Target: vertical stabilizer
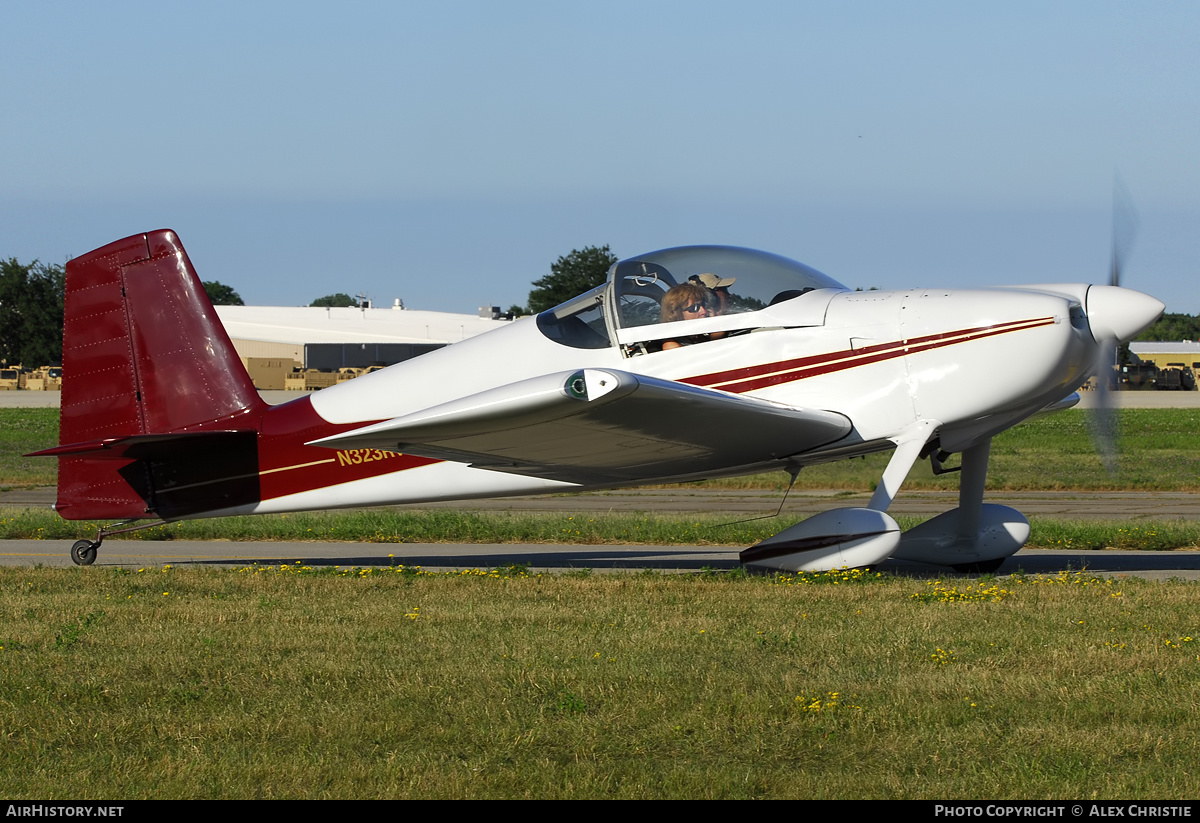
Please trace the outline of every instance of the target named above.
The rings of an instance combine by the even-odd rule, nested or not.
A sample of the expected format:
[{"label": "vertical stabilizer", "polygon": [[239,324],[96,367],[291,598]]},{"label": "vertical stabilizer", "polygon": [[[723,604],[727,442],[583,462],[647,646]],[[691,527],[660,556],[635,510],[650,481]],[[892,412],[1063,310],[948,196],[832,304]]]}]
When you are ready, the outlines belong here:
[{"label": "vertical stabilizer", "polygon": [[120,240],[68,262],[64,319],[64,374],[71,376],[63,385],[60,443],[72,443],[116,436],[184,431],[199,425],[233,417],[263,405],[212,306],[175,232],[161,230]]},{"label": "vertical stabilizer", "polygon": [[[68,262],[66,272],[60,446],[142,435],[257,428],[259,414],[266,406],[257,393],[216,314],[175,232],[161,230],[117,241]],[[153,508],[126,460],[63,457],[60,462],[58,508],[64,517],[143,518]]]}]

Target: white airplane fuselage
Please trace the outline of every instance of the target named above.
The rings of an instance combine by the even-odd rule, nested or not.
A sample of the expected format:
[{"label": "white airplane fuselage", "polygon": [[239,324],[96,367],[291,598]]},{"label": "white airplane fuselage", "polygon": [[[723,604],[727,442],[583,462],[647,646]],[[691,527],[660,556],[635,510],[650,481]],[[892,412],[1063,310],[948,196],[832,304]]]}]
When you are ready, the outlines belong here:
[{"label": "white airplane fuselage", "polygon": [[[677,349],[627,357],[620,348],[576,349],[549,341],[530,318],[311,395],[313,410],[329,423],[350,424],[389,419],[549,372],[586,368],[617,369],[680,382],[717,375],[701,385],[801,408],[826,409],[842,413],[855,423],[852,434],[827,449],[832,455],[851,456],[891,446],[880,444],[920,419],[940,421],[943,447],[956,452],[1066,397],[1085,380],[1092,366],[1094,344],[1071,291],[1086,293],[1087,285],[1062,286],[1063,294],[1011,289],[970,290],[818,291],[771,308],[766,319],[746,315],[689,322],[698,328],[752,327],[756,330]],[[378,505],[585,489],[581,485],[501,473],[446,462],[260,502],[248,511],[279,512],[324,507]],[[730,467],[730,474],[765,466]],[[809,463],[831,458],[810,454]]]}]

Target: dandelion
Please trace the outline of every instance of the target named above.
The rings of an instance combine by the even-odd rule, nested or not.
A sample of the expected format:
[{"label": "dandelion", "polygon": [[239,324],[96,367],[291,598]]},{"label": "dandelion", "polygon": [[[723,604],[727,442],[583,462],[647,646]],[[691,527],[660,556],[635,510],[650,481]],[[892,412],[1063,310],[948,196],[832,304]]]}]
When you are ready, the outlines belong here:
[{"label": "dandelion", "polygon": [[932,581],[926,584],[933,590],[910,595],[913,599],[923,602],[957,602],[986,601],[999,602],[1013,593],[1006,589],[1000,588],[998,584],[989,585],[971,583],[960,590],[955,586],[946,585],[943,581]]},{"label": "dandelion", "polygon": [[930,656],[933,662],[940,666],[948,665],[956,661],[956,653],[952,650],[947,650],[937,647]]},{"label": "dandelion", "polygon": [[[809,696],[803,693],[797,696],[794,700],[800,711],[807,714],[830,713],[847,710],[854,710],[861,711],[862,707],[852,702],[844,701],[840,692],[831,691],[821,695]],[[857,695],[850,695],[850,701],[856,699]]]}]

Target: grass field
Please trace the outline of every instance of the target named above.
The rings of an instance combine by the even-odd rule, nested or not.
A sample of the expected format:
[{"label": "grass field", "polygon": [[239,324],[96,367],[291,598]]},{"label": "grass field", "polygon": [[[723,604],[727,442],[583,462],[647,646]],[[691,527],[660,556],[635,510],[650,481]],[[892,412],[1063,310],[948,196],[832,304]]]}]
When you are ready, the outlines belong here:
[{"label": "grass field", "polygon": [[[766,577],[711,573],[531,576],[519,569],[432,575],[413,569],[0,568],[0,794],[13,799],[464,797],[1094,799],[1195,797],[1200,702],[1200,583],[1097,580],[1086,573],[943,581],[851,573]],[[144,539],[196,538],[698,543],[748,545],[779,528],[775,520],[721,527],[719,517],[480,514],[375,510],[179,523],[138,533]],[[992,476],[998,488],[1197,488],[1196,411],[1124,411],[1127,451],[1117,481],[1102,473],[1078,412],[1038,421],[996,438]],[[1032,546],[1158,548],[1196,547],[1200,529],[1190,524],[1070,523],[1034,520]],[[53,463],[14,457],[55,442],[55,418],[45,410],[0,411],[0,483],[13,486],[53,483]],[[82,529],[46,511],[0,511],[0,538],[74,539]],[[801,473],[814,488],[869,488],[883,465],[860,460]],[[917,468],[909,487],[949,484]],[[770,489],[776,477],[744,480]]]},{"label": "grass field", "polygon": [[[993,439],[987,486],[989,490],[1127,490],[1200,491],[1200,409],[1126,409],[1118,411],[1120,450],[1118,471],[1110,477],[1097,454],[1089,431],[1088,412],[1074,409],[1027,422],[1002,433]],[[811,489],[872,489],[882,473],[891,454],[886,453],[803,469],[795,487]],[[918,462],[905,482],[904,489],[958,489],[958,474],[934,476],[926,462]],[[785,488],[789,478],[782,472],[772,475],[762,475],[711,482],[730,488]]]},{"label": "grass field", "polygon": [[26,453],[58,445],[58,408],[0,409],[0,489],[54,485],[57,477],[57,460],[41,458],[35,459],[21,457]]},{"label": "grass field", "polygon": [[1184,582],[1097,581],[1084,574],[943,583],[848,574],[767,578],[653,575],[528,577],[518,571],[426,576],[407,570],[197,569],[93,570],[0,569],[0,792],[9,799],[459,797],[937,798],[1195,798],[1200,728],[1200,586]]}]

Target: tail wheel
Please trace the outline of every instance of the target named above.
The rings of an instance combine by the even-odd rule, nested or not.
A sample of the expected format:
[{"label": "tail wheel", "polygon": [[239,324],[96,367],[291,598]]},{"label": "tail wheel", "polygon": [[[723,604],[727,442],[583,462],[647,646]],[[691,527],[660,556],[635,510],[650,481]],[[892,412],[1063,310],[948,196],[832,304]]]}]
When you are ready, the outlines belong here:
[{"label": "tail wheel", "polygon": [[77,565],[85,566],[90,565],[96,560],[99,543],[83,539],[74,543],[71,549],[70,553],[72,561]]}]

